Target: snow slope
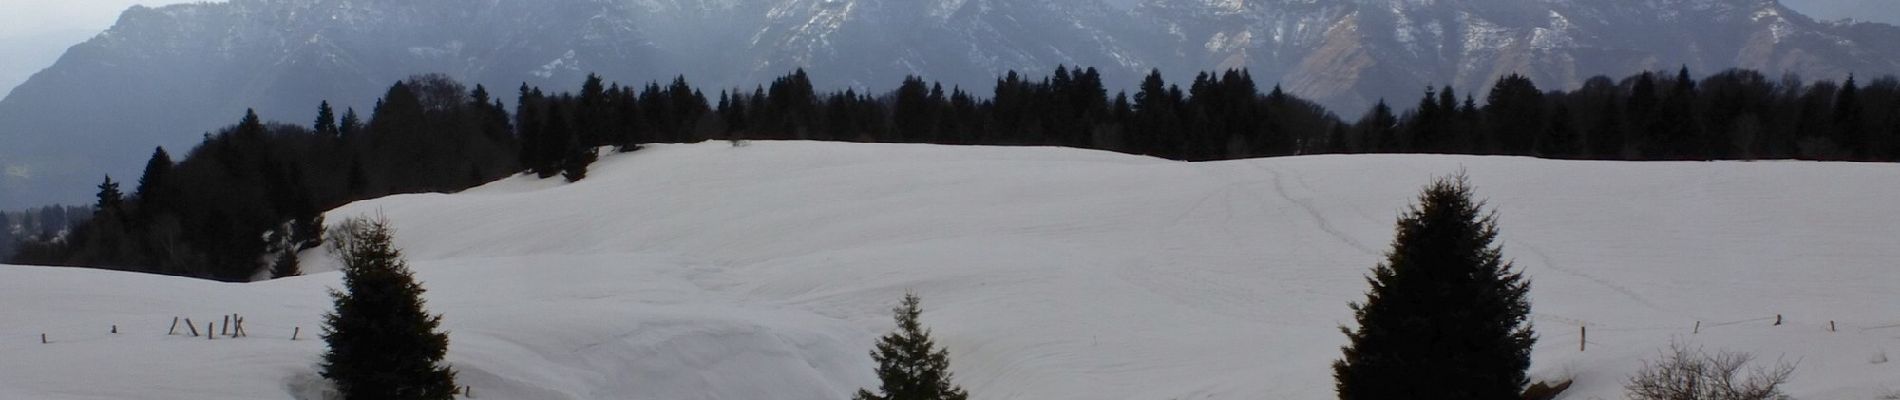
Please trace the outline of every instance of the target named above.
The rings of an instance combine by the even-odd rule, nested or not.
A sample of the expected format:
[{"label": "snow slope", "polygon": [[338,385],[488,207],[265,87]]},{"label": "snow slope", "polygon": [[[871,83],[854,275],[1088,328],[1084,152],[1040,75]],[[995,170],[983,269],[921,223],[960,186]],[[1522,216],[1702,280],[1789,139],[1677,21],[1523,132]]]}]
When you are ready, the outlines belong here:
[{"label": "snow slope", "polygon": [[[606,158],[579,184],[516,177],[457,194],[403,195],[351,204],[327,215],[332,223],[353,215],[386,215],[452,337],[449,359],[479,399],[840,399],[874,381],[867,352],[876,336],[890,329],[888,310],[907,289],[924,298],[925,320],[951,352],[958,381],[980,399],[1326,399],[1332,396],[1329,364],[1344,341],[1337,327],[1351,320],[1346,303],[1363,299],[1363,276],[1389,244],[1394,218],[1429,179],[1463,169],[1500,214],[1504,252],[1532,277],[1536,327],[1535,378],[1577,378],[1566,399],[1618,399],[1622,380],[1673,340],[1800,363],[1790,392],[1809,399],[1870,399],[1900,388],[1900,366],[1883,359],[1900,348],[1900,281],[1891,260],[1900,259],[1893,234],[1900,221],[1900,165],[1792,162],[1654,163],[1579,162],[1497,157],[1359,155],[1184,163],[1074,149],[763,142],[737,148],[726,144],[664,145]],[[313,369],[323,345],[314,336],[335,272],[245,285],[89,270],[0,266],[0,399],[312,399],[322,388]],[[173,315],[201,324],[223,313],[244,313],[251,338],[210,340],[163,334]],[[326,256],[317,250],[303,255],[312,270],[327,268]],[[1578,327],[1589,327],[1588,351],[1578,351]],[[286,340],[300,326],[304,340]]]}]

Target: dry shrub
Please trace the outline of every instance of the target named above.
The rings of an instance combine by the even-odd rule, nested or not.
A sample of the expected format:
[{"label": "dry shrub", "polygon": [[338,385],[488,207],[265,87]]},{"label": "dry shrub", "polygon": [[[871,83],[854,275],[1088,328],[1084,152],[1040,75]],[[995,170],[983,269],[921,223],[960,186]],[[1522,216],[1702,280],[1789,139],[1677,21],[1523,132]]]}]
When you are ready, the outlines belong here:
[{"label": "dry shrub", "polygon": [[1733,352],[1706,353],[1699,349],[1673,343],[1660,361],[1648,362],[1624,387],[1630,399],[1639,400],[1784,400],[1790,398],[1779,389],[1793,376],[1795,365],[1780,361],[1769,367],[1748,367],[1754,359],[1753,355]]}]

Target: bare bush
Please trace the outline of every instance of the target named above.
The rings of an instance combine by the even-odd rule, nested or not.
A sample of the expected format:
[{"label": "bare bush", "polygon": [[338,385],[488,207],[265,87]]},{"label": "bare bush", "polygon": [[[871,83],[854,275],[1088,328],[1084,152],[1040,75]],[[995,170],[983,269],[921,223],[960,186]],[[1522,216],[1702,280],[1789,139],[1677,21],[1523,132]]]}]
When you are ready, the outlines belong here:
[{"label": "bare bush", "polygon": [[1672,344],[1661,361],[1645,363],[1644,367],[1624,385],[1629,398],[1636,400],[1785,400],[1791,398],[1779,389],[1792,377],[1796,367],[1792,363],[1778,362],[1771,367],[1756,366],[1748,368],[1754,357],[1747,353],[1722,352],[1711,354],[1679,344]]}]

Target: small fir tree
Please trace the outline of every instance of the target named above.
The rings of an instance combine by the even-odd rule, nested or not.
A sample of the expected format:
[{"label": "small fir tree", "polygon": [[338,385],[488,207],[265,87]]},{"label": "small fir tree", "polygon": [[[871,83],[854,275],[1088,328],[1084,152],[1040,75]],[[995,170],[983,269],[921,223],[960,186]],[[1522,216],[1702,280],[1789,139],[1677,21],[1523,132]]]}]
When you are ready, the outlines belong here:
[{"label": "small fir tree", "polygon": [[111,179],[108,174],[101,184],[97,186],[99,190],[94,212],[95,218],[102,215],[118,215],[123,208],[123,195],[119,188],[119,184]]},{"label": "small fir tree", "polygon": [[337,137],[340,139],[350,139],[363,128],[363,123],[360,117],[354,112],[353,108],[346,108],[341,120],[337,127]]},{"label": "small fir tree", "polygon": [[590,147],[581,147],[573,150],[562,160],[561,169],[561,174],[567,182],[575,182],[585,179],[589,167],[593,162],[597,161],[597,155],[594,148]]},{"label": "small fir tree", "polygon": [[1337,394],[1342,399],[1467,399],[1490,400],[1518,399],[1527,380],[1526,372],[1535,338],[1529,324],[1528,282],[1503,259],[1494,243],[1497,233],[1494,214],[1483,212],[1483,202],[1474,201],[1463,174],[1438,180],[1426,188],[1417,201],[1397,222],[1397,235],[1384,263],[1374,267],[1366,302],[1351,304],[1359,329],[1341,328],[1350,340],[1342,359],[1333,363]]},{"label": "small fir tree", "polygon": [[334,111],[327,101],[322,101],[319,106],[318,115],[313,124],[313,131],[321,137],[328,138],[341,137],[341,131],[337,123]]},{"label": "small fir tree", "polygon": [[272,266],[272,279],[303,275],[302,274],[297,256],[295,250],[286,250],[281,252]]},{"label": "small fir tree", "polygon": [[965,400],[969,395],[961,388],[953,384],[947,351],[936,347],[929,330],[921,325],[919,299],[914,293],[906,293],[901,305],[892,310],[899,329],[881,338],[871,355],[878,365],[876,372],[881,380],[880,395],[862,389],[854,396],[854,400]]},{"label": "small fir tree", "polygon": [[329,347],[321,364],[323,376],[333,381],[344,399],[451,399],[456,390],[455,373],[442,363],[448,344],[447,334],[438,331],[442,316],[427,313],[421,296],[425,290],[413,278],[399,249],[394,246],[392,234],[386,220],[357,218],[346,221],[330,235],[336,254],[342,265],[344,291],[331,291],[336,310],[326,315],[323,336]]}]

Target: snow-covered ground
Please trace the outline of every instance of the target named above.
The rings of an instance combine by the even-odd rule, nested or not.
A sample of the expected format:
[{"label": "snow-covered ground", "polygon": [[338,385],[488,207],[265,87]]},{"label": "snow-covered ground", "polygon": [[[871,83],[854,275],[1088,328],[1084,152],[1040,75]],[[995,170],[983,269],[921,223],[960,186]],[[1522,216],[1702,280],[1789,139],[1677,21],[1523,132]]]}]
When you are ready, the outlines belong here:
[{"label": "snow-covered ground", "polygon": [[[1568,399],[1619,399],[1621,381],[1673,341],[1800,363],[1791,394],[1808,399],[1871,399],[1900,388],[1900,330],[1900,165],[1795,162],[1639,163],[1557,161],[1504,157],[1362,155],[1184,163],[1074,149],[760,142],[742,148],[720,143],[663,146],[603,159],[580,184],[516,177],[458,194],[404,195],[352,204],[327,215],[330,222],[363,214],[387,216],[451,336],[449,360],[478,399],[838,399],[874,382],[868,352],[875,337],[891,329],[889,310],[907,289],[921,294],[927,323],[951,353],[957,380],[979,399],[1321,399],[1333,397],[1329,363],[1338,357],[1350,301],[1363,300],[1364,275],[1390,243],[1394,220],[1425,182],[1462,169],[1500,214],[1504,252],[1532,277],[1534,320],[1541,338],[1533,358],[1536,379],[1576,378]],[[0,399],[308,399],[321,388],[314,366],[324,346],[315,333],[337,273],[239,285],[92,270],[3,267],[0,278]],[[249,338],[211,340],[164,334],[174,315],[201,325],[226,312],[244,314]],[[312,271],[334,264],[319,250],[302,257]],[[1579,352],[1579,327],[1588,326],[1588,350]]]}]

